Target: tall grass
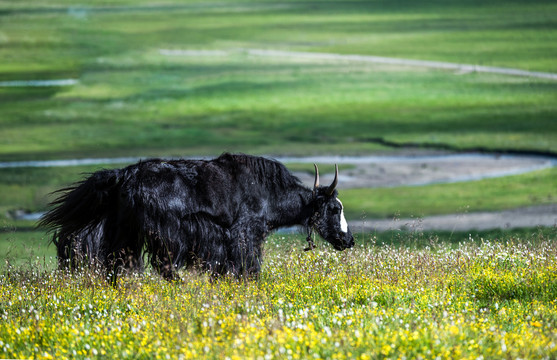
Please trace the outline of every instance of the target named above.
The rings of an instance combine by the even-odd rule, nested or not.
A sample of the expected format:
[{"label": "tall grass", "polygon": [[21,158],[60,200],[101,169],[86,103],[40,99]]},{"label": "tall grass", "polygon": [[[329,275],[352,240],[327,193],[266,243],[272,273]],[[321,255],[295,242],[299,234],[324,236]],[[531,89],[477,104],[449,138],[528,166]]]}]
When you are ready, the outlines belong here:
[{"label": "tall grass", "polygon": [[557,276],[557,248],[555,235],[539,234],[525,239],[509,236],[499,241],[471,238],[455,246],[432,242],[426,247],[373,245],[374,237],[350,251],[336,252],[323,247],[311,252],[301,252],[300,247],[276,236],[267,244],[263,270],[258,281],[238,281],[228,278],[212,280],[202,273],[182,272],[182,281],[169,283],[152,274],[127,276],[114,288],[109,286],[100,274],[45,271],[39,266],[6,270],[0,277],[0,357],[11,358],[184,358],[331,358],[335,359],[430,358],[553,358],[557,356]]}]

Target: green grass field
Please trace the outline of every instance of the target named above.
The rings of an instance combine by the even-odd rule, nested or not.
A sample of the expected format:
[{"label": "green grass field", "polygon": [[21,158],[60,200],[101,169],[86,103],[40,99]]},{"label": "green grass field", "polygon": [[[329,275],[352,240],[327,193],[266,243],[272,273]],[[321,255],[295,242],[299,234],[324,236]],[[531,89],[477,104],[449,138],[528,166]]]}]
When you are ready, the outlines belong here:
[{"label": "green grass field", "polygon": [[5,270],[10,266],[21,266],[30,267],[39,263],[52,265],[49,269],[55,269],[56,248],[53,244],[49,244],[49,239],[43,231],[31,230],[23,230],[15,228],[9,229],[3,228],[0,234],[0,254],[2,254],[2,263],[0,263],[0,269]]},{"label": "green grass field", "polygon": [[[343,2],[225,2],[221,5],[190,2],[152,6],[143,1],[128,8],[129,2],[106,2],[78,8],[62,1],[39,6],[34,2],[0,2],[3,50],[0,54],[0,80],[76,78],[80,83],[70,87],[22,88],[0,87],[0,160],[130,155],[182,155],[217,154],[225,150],[272,154],[361,153],[383,149],[369,139],[381,138],[398,143],[408,142],[449,145],[459,149],[475,147],[533,150],[556,152],[556,81],[486,74],[466,74],[407,67],[247,56],[241,49],[258,48],[364,54],[514,67],[527,70],[556,71],[557,33],[554,14],[556,5],[546,1],[496,1],[490,5],[452,0],[418,4],[414,2],[363,1]],[[166,56],[159,49],[200,49],[233,51],[228,56]]]},{"label": "green grass field", "polygon": [[267,154],[348,153],[357,154],[386,149],[373,141],[378,138],[397,143],[407,142],[448,145],[460,150],[477,147],[556,152],[555,123],[557,82],[507,77],[487,74],[456,75],[448,72],[356,64],[295,64],[277,61],[238,58],[221,60],[217,65],[204,58],[185,59],[164,57],[153,49],[147,58],[124,60],[126,65],[115,64],[82,76],[80,84],[69,88],[36,90],[25,92],[18,88],[1,88],[0,109],[3,115],[0,160],[84,157],[217,154],[225,150]]}]

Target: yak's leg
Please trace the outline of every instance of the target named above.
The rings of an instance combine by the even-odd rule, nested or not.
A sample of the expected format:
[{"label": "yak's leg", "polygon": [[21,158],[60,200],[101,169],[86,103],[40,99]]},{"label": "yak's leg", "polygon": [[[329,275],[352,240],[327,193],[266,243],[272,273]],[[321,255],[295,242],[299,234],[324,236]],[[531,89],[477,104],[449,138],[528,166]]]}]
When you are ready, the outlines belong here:
[{"label": "yak's leg", "polygon": [[157,254],[152,256],[151,260],[151,264],[156,271],[164,278],[169,281],[176,280],[177,276],[170,256],[165,255],[161,254]]},{"label": "yak's leg", "polygon": [[232,233],[232,237],[235,241],[235,245],[230,248],[230,257],[234,265],[235,270],[234,272],[237,277],[257,278],[261,270],[262,254],[262,246],[265,239],[265,230],[262,223],[256,221],[252,221],[248,224],[236,226]]},{"label": "yak's leg", "polygon": [[123,262],[123,267],[126,271],[137,272],[141,272],[144,270],[143,255],[144,239],[137,233],[131,232],[129,233],[123,234],[123,238],[127,240],[124,246],[121,251]]},{"label": "yak's leg", "polygon": [[101,249],[101,244],[104,240],[104,220],[92,228],[84,230],[72,236],[72,240],[74,243],[72,250],[72,262],[74,262],[73,266],[81,266],[98,267],[104,265],[103,255]]},{"label": "yak's leg", "polygon": [[57,254],[59,269],[67,269],[74,270],[81,267],[94,265],[99,255],[95,230],[83,231],[77,234],[69,233],[63,229],[59,232],[55,233],[52,240],[57,248]]},{"label": "yak's leg", "polygon": [[165,254],[161,253],[152,255],[151,260],[151,264],[157,273],[167,280],[171,281],[177,279],[176,270],[175,272],[175,267],[172,261],[172,256],[169,254]]},{"label": "yak's leg", "polygon": [[75,255],[72,247],[73,247],[71,239],[69,235],[62,231],[54,233],[52,241],[55,245],[57,250],[58,268],[61,270],[69,269],[74,270],[74,263],[73,259]]},{"label": "yak's leg", "polygon": [[232,242],[229,229],[225,228],[220,224],[214,222],[213,219],[207,216],[196,214],[183,218],[181,224],[180,231],[175,233],[180,234],[175,238],[174,247],[175,251],[174,268],[178,269],[184,266],[197,268],[203,271],[209,272],[214,278],[232,272],[229,263],[229,247]]},{"label": "yak's leg", "polygon": [[103,266],[106,268],[108,278],[112,284],[115,284],[118,276],[125,271],[143,271],[142,249],[144,244],[142,236],[129,224],[113,224],[107,220],[104,230],[105,234],[104,240],[102,244],[104,256],[103,258],[104,262]]},{"label": "yak's leg", "polygon": [[174,262],[177,251],[172,248],[172,243],[157,236],[154,236],[149,239],[150,259],[151,264],[157,273],[169,281],[177,279],[176,268]]},{"label": "yak's leg", "polygon": [[132,247],[128,247],[110,250],[106,258],[104,265],[107,272],[107,277],[113,285],[116,283],[117,278],[124,273],[139,272],[143,272],[143,261],[141,253],[141,248],[135,245]]}]

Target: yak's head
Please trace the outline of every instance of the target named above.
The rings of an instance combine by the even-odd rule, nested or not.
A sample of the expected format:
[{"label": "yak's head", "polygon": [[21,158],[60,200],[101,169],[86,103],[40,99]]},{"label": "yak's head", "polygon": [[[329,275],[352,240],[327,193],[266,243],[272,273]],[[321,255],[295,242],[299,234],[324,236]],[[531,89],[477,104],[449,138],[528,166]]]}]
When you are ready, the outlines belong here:
[{"label": "yak's head", "polygon": [[311,220],[311,224],[316,231],[337,250],[343,250],[354,246],[354,239],[351,233],[344,215],[343,203],[337,198],[338,194],[336,188],[338,181],[338,166],[335,164],[335,177],[331,185],[327,187],[323,186],[319,186],[319,175],[317,165],[315,165],[315,179],[313,193],[314,214]]}]

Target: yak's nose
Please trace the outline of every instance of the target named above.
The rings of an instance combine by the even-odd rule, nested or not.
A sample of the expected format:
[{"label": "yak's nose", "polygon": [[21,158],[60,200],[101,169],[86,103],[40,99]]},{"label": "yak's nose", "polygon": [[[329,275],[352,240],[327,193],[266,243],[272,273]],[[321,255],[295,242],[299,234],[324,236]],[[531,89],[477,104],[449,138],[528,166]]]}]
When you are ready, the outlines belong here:
[{"label": "yak's nose", "polygon": [[353,237],[350,233],[350,235],[346,242],[346,248],[352,248],[355,244],[355,242]]},{"label": "yak's nose", "polygon": [[342,233],[340,238],[342,243],[342,246],[344,249],[351,248],[355,245],[354,239],[351,233],[349,232],[347,233]]}]

